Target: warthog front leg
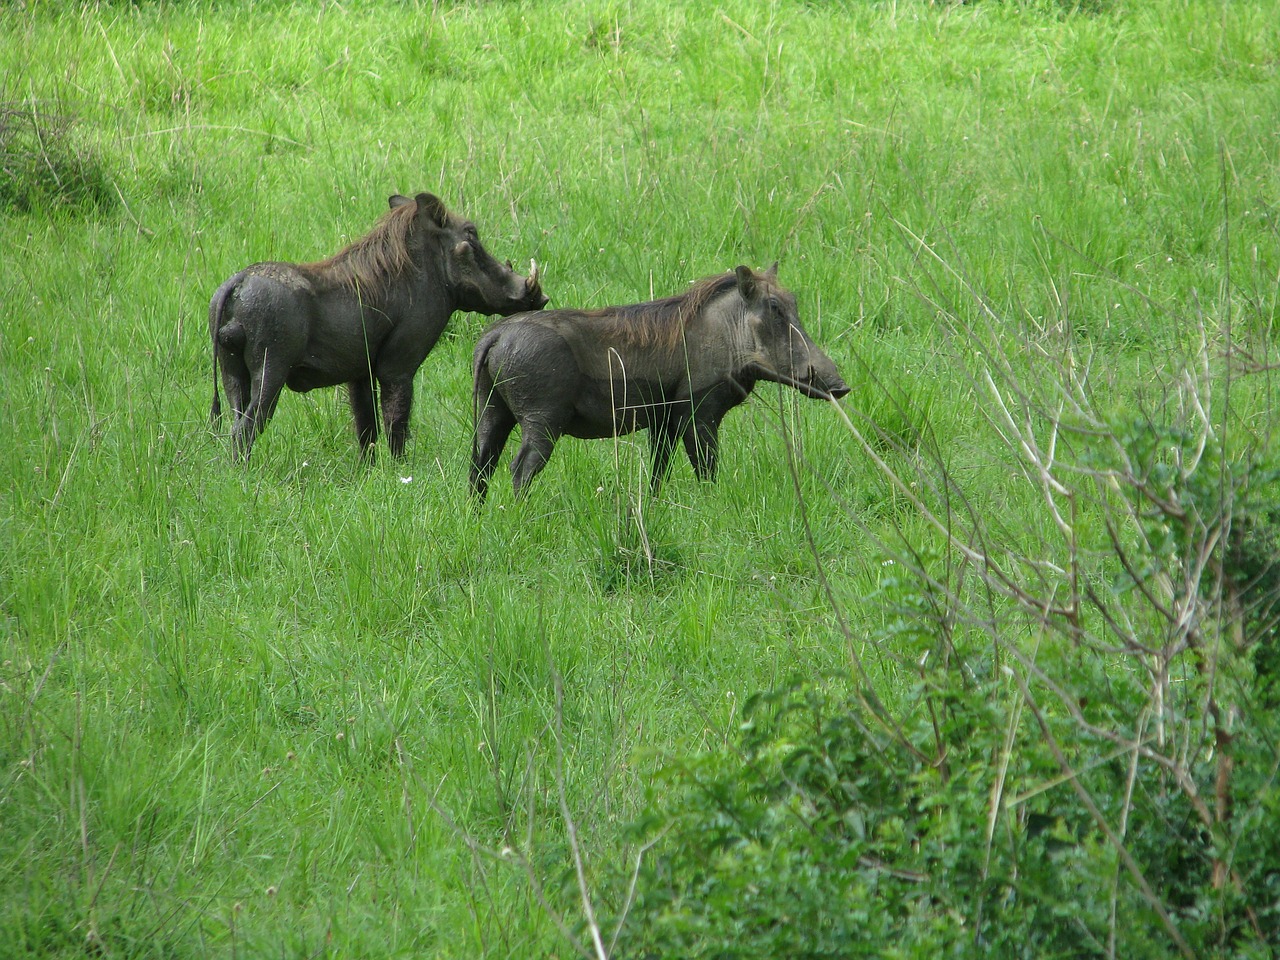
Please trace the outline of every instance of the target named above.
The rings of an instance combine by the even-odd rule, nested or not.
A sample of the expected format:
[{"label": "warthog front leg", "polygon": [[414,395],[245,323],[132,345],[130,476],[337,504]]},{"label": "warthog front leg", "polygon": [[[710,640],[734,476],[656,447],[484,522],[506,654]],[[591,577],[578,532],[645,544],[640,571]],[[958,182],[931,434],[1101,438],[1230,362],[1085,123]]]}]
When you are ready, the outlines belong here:
[{"label": "warthog front leg", "polygon": [[715,481],[718,462],[718,432],[723,418],[727,412],[744,402],[755,382],[740,382],[736,379],[731,379],[715,387],[699,399],[695,404],[690,417],[686,418],[683,439],[685,449],[696,476],[702,481]]},{"label": "warthog front leg", "polygon": [[379,381],[383,419],[391,455],[398,460],[403,458],[405,445],[408,435],[408,427],[413,399],[413,377],[409,376],[392,379],[383,379]]},{"label": "warthog front leg", "polygon": [[378,434],[378,423],[375,408],[375,391],[373,381],[361,379],[348,384],[348,397],[354,420],[358,443],[363,455],[372,459]]},{"label": "warthog front leg", "polygon": [[720,423],[718,419],[703,419],[695,418],[684,431],[683,440],[686,452],[696,476],[702,481],[715,481],[718,463],[718,431]]},{"label": "warthog front leg", "polygon": [[650,483],[650,492],[653,497],[657,495],[670,467],[670,456],[684,428],[685,420],[681,418],[671,418],[651,426],[649,430],[652,458],[652,469]]}]

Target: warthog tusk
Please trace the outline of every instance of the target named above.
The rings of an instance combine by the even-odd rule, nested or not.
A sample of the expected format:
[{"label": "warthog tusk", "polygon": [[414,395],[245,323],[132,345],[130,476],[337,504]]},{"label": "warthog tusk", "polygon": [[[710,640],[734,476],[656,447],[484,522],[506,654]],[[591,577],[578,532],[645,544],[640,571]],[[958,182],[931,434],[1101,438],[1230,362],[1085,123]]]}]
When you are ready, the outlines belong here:
[{"label": "warthog tusk", "polygon": [[830,392],[810,381],[798,379],[758,362],[751,366],[764,378],[796,389],[809,397],[828,400],[836,399]]},{"label": "warthog tusk", "polygon": [[530,262],[531,268],[529,278],[530,285],[536,284],[538,280],[538,267],[535,260],[531,258]]}]

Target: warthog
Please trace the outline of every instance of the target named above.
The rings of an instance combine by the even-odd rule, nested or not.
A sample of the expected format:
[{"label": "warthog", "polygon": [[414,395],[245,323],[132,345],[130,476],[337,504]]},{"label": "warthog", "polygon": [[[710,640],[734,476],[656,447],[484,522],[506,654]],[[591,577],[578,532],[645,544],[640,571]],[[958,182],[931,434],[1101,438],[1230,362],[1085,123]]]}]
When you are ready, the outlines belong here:
[{"label": "warthog", "polygon": [[240,457],[248,458],[255,438],[272,416],[283,387],[299,392],[346,383],[361,450],[371,456],[378,430],[374,399],[379,391],[390,453],[402,457],[413,396],[413,378],[455,310],[504,315],[543,308],[547,301],[539,286],[536,263],[527,278],[495,260],[481,244],[474,224],[448,211],[438,197],[422,192],[413,199],[397,195],[370,233],[327,260],[303,264],[264,262],[243,269],[221,285],[210,302],[209,327],[214,349],[214,393],[211,416],[216,422],[221,410],[217,386],[219,362],[225,391],[235,415],[233,445]]},{"label": "warthog", "polygon": [[481,500],[512,428],[521,425],[521,443],[511,468],[517,495],[545,465],[559,437],[606,438],[648,428],[652,453],[651,491],[658,492],[676,442],[681,439],[697,477],[715,479],[719,425],[726,412],[744,401],[759,379],[784,383],[815,399],[839,398],[850,392],[834,364],[811,340],[800,324],[795,297],[776,282],[776,263],[764,275],[740,265],[735,272],[701,279],[682,295],[645,303],[587,311],[561,309],[513,316],[489,326],[477,343],[473,365],[475,430],[470,481],[473,493]]}]

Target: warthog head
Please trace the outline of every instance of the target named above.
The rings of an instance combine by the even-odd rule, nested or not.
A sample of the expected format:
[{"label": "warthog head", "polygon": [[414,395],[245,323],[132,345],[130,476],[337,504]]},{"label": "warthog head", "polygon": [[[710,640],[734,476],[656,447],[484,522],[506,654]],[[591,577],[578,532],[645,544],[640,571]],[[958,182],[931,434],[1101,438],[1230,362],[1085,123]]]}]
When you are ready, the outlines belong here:
[{"label": "warthog head", "polygon": [[809,397],[817,399],[841,398],[851,391],[840,375],[834,363],[810,338],[800,323],[796,300],[793,293],[776,284],[776,263],[760,276],[746,266],[736,268],[738,288],[745,304],[745,323],[747,366],[745,372],[758,378],[777,382],[793,387]]},{"label": "warthog head", "polygon": [[518,274],[509,261],[504,265],[493,257],[481,243],[474,223],[449,212],[438,198],[428,193],[421,193],[414,200],[397,194],[389,199],[392,208],[413,202],[418,203],[418,214],[427,218],[440,234],[439,243],[444,252],[446,280],[458,309],[484,314],[506,315],[542,309],[549,300],[541,291],[536,263],[531,260],[531,273],[526,277]]}]

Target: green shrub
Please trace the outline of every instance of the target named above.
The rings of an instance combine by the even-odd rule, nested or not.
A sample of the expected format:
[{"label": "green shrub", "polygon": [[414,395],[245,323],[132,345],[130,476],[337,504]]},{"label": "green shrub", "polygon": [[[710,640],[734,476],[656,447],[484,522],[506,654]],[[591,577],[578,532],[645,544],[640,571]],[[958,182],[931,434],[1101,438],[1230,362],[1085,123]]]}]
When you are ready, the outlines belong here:
[{"label": "green shrub", "polygon": [[65,112],[31,100],[0,103],[0,210],[24,213],[65,209],[83,212],[112,207],[116,200],[110,177],[93,150],[77,143],[74,136],[76,118]]}]

